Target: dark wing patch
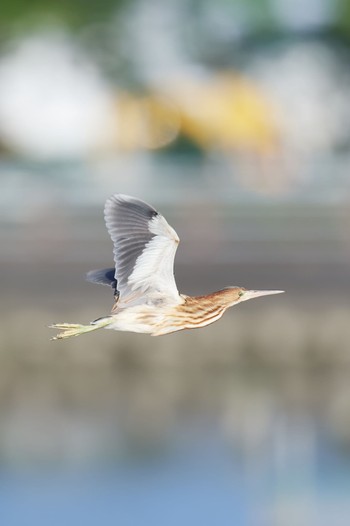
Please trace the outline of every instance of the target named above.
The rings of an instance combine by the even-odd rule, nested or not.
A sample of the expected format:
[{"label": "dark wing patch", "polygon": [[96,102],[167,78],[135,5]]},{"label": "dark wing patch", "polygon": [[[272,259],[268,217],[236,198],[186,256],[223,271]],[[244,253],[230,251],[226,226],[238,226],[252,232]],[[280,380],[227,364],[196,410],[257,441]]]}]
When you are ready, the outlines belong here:
[{"label": "dark wing patch", "polygon": [[115,278],[115,269],[113,266],[112,268],[108,268],[89,271],[86,275],[86,280],[92,283],[111,286],[116,289],[117,281]]}]

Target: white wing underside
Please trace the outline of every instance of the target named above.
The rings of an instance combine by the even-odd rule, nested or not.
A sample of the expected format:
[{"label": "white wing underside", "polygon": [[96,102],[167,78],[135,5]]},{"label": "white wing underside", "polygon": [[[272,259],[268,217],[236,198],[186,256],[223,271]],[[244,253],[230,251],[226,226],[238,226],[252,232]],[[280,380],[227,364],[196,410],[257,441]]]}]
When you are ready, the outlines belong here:
[{"label": "white wing underside", "polygon": [[157,211],[149,205],[135,198],[121,194],[115,194],[107,200],[105,207],[105,219],[107,228],[114,245],[115,277],[117,281],[117,289],[119,293],[118,307],[122,308],[128,306],[144,303],[156,303],[160,302],[173,303],[179,303],[180,299],[173,273],[174,259],[179,240],[175,231]]}]

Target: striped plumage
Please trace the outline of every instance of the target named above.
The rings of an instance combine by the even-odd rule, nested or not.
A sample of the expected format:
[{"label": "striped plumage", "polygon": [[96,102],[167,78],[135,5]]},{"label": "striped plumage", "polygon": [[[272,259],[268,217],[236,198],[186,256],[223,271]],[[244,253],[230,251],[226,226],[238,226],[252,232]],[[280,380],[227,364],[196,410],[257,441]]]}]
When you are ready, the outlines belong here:
[{"label": "striped plumage", "polygon": [[88,272],[87,279],[93,282],[113,286],[115,301],[111,314],[85,325],[62,323],[50,326],[62,330],[54,339],[60,339],[74,336],[100,328],[147,333],[157,336],[185,329],[200,328],[217,321],[229,307],[255,297],[279,293],[284,291],[249,291],[242,287],[229,287],[208,295],[193,297],[179,294],[174,277],[173,270],[174,260],[179,240],[175,231],[154,208],[138,199],[120,194],[115,194],[108,199],[105,206],[105,217],[106,225],[114,245],[114,257],[115,267]]},{"label": "striped plumage", "polygon": [[235,287],[231,289],[226,289],[203,296],[197,296],[193,297],[189,296],[181,295],[184,301],[172,309],[165,318],[159,325],[156,330],[154,335],[159,335],[184,329],[191,329],[200,328],[210,324],[218,320],[230,306],[239,300],[238,294],[241,289]]}]

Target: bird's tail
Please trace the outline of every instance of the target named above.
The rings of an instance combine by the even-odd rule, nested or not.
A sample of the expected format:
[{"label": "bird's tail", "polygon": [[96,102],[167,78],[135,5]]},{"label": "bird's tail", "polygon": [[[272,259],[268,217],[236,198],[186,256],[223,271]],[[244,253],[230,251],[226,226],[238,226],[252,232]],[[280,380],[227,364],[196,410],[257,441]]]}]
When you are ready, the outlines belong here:
[{"label": "bird's tail", "polygon": [[92,322],[88,325],[74,324],[64,322],[50,325],[49,328],[57,329],[61,331],[54,337],[50,340],[55,340],[69,338],[69,337],[78,336],[84,333],[90,332],[107,326],[113,321],[112,316],[107,316],[109,317],[100,318]]}]

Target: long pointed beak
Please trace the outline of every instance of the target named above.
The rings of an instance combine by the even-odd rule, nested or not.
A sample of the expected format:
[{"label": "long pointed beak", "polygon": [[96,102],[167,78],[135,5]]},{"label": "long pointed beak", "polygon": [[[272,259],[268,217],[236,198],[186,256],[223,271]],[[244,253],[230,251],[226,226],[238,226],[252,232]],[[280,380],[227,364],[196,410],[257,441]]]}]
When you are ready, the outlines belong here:
[{"label": "long pointed beak", "polygon": [[263,296],[278,294],[283,293],[286,291],[276,290],[266,290],[262,291],[256,290],[249,290],[244,293],[242,300],[246,300]]}]

